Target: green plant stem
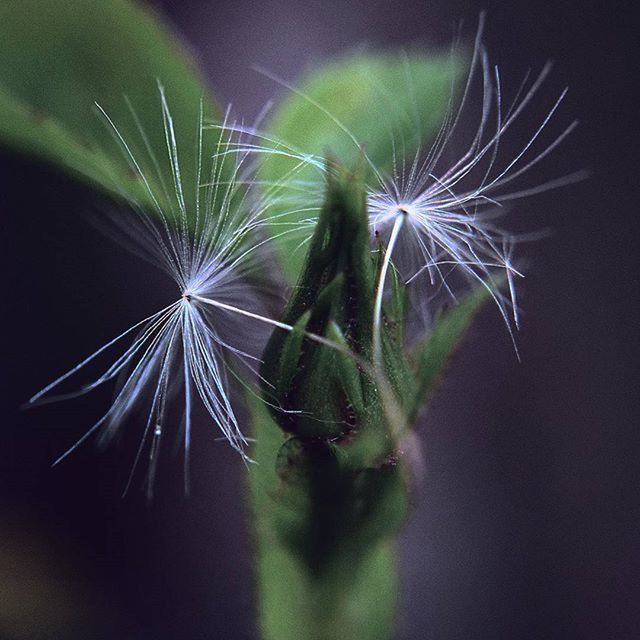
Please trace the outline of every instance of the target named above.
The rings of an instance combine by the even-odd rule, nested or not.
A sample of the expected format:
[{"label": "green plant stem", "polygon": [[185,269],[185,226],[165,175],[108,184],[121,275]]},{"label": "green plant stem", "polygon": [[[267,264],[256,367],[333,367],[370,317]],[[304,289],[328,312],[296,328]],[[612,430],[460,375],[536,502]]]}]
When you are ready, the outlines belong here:
[{"label": "green plant stem", "polygon": [[[273,462],[285,441],[285,437],[261,402],[254,398],[250,403],[253,416],[253,431],[256,441],[253,452],[256,464],[249,467],[249,499],[253,521],[258,625],[262,640],[329,640],[345,638],[352,640],[388,640],[391,636],[396,601],[397,579],[394,542],[388,537],[367,546],[364,552],[345,543],[340,550],[330,549],[320,554],[320,564],[313,569],[282,539],[282,522],[288,523],[297,519],[292,510],[296,507],[308,515],[304,501],[287,499]],[[322,525],[318,520],[331,519],[330,511],[336,505],[327,494],[323,500],[316,497],[315,530],[320,529],[326,538],[330,537],[331,524]],[[330,484],[323,489],[328,495],[335,487]]]}]

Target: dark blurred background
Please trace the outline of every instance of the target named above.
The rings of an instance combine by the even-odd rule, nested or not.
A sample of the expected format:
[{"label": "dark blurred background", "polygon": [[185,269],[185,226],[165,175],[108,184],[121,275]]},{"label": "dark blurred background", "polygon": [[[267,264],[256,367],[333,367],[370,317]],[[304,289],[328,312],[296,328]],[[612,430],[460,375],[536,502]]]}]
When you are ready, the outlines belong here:
[{"label": "dark blurred background", "polygon": [[[153,2],[192,47],[218,97],[249,117],[281,89],[250,69],[257,63],[292,81],[321,61],[364,43],[373,48],[423,43],[432,49],[448,45],[454,21],[463,18],[470,37],[481,9],[488,9],[487,43],[491,57],[512,87],[529,67],[538,68],[550,57],[556,65],[543,95],[550,99],[567,84],[571,88],[559,120],[581,119],[580,128],[545,163],[545,175],[560,175],[585,167],[593,173],[589,181],[523,201],[514,212],[520,229],[552,228],[552,237],[523,247],[529,273],[522,287],[523,327],[519,339],[523,363],[517,362],[496,311],[485,309],[458,355],[420,430],[426,472],[414,495],[415,512],[400,541],[402,592],[396,639],[630,639],[640,637],[640,580],[638,379],[637,250],[638,244],[636,55],[637,23],[622,3],[419,1],[354,0],[342,2],[160,0]],[[3,152],[0,158],[3,300],[0,478],[0,639],[46,638],[153,639],[255,638],[242,463],[203,421],[195,436],[191,498],[183,498],[179,463],[164,464],[155,501],[148,505],[141,488],[120,499],[130,462],[126,446],[99,452],[89,445],[52,471],[49,463],[89,426],[109,394],[23,413],[18,406],[67,367],[174,295],[172,284],[82,221],[96,200],[59,173]]]}]

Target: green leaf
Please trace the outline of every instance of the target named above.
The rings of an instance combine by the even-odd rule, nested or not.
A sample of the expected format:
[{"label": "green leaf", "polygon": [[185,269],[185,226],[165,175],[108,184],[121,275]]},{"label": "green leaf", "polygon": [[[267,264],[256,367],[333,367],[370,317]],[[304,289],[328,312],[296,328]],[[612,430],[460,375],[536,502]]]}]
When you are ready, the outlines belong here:
[{"label": "green leaf", "polygon": [[136,155],[148,161],[143,171],[155,174],[147,177],[158,187],[159,182],[125,96],[129,101],[158,161],[163,180],[170,186],[172,182],[164,132],[158,82],[165,87],[178,141],[182,176],[188,200],[195,195],[197,126],[201,99],[205,101],[205,115],[212,116],[215,110],[205,91],[200,76],[176,39],[152,12],[124,0],[23,0],[0,3],[0,61],[0,144],[50,162],[108,193],[120,195],[123,190],[144,204],[148,196],[105,122],[96,112],[95,101],[106,111]]},{"label": "green leaf", "polygon": [[418,349],[416,378],[417,388],[413,402],[408,406],[408,418],[410,424],[416,421],[420,411],[432,394],[448,362],[470,325],[473,319],[482,306],[490,297],[490,292],[485,286],[479,287],[456,307],[436,318],[432,332]]},{"label": "green leaf", "polygon": [[[431,142],[439,129],[451,94],[452,76],[456,67],[449,58],[414,54],[395,54],[367,55],[357,54],[333,63],[312,74],[301,83],[300,88],[286,97],[266,127],[270,135],[299,152],[324,156],[328,150],[346,166],[354,166],[361,155],[360,144],[377,172],[392,171],[395,154],[399,163],[404,156],[412,158],[420,146]],[[313,205],[314,189],[307,187],[308,182],[320,184],[322,180],[319,170],[308,164],[300,171],[298,161],[282,155],[268,157],[264,162],[263,178],[268,182],[297,184],[296,189],[301,191],[301,207]],[[290,278],[296,279],[305,254],[294,250],[301,238],[295,234],[287,234],[277,240],[279,254]],[[286,223],[296,222],[309,217],[308,210],[296,214],[286,214]],[[274,223],[272,230],[274,234],[282,233],[283,227]],[[368,166],[370,181],[374,170]]]}]

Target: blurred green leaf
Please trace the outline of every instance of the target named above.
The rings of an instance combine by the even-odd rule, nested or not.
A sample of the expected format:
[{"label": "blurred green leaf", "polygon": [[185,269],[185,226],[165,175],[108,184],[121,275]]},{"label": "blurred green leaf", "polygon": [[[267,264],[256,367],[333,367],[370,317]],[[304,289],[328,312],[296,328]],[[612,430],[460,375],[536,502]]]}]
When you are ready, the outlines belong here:
[{"label": "blurred green leaf", "polygon": [[[197,126],[201,98],[205,99],[205,115],[212,116],[215,110],[204,89],[204,85],[196,69],[174,36],[151,11],[124,0],[22,0],[0,3],[0,144],[47,161],[112,194],[119,195],[124,190],[143,204],[148,198],[135,171],[131,169],[103,118],[98,116],[94,103],[99,103],[113,121],[142,164],[142,168],[157,189],[159,172],[168,186],[172,184],[163,124],[158,82],[164,85],[175,126],[180,156],[182,178],[189,198],[195,195]],[[157,173],[126,100],[133,109],[159,165]]]},{"label": "blurred green leaf", "polygon": [[480,286],[457,306],[436,318],[432,332],[417,349],[417,365],[416,380],[417,386],[413,403],[409,405],[408,412],[409,424],[414,423],[418,416],[420,411],[430,398],[450,359],[471,324],[472,320],[483,305],[490,297],[490,292],[486,287]]},{"label": "blurred green leaf", "polygon": [[[298,152],[323,156],[329,151],[345,166],[354,166],[361,154],[360,144],[377,172],[393,170],[394,156],[400,164],[405,157],[412,158],[422,145],[429,145],[440,127],[451,94],[452,80],[457,65],[449,57],[400,54],[367,55],[357,54],[333,63],[310,75],[288,95],[274,114],[267,127],[271,137]],[[297,161],[283,154],[265,159],[262,175],[267,182],[289,181],[299,191],[301,208],[317,205],[323,188],[321,171],[309,165],[300,171]],[[298,276],[304,255],[304,251],[294,251],[301,238],[294,233],[285,235],[277,240],[278,251],[288,276],[293,279]],[[310,216],[308,211],[288,215],[282,220],[290,224]],[[273,225],[273,234],[282,233],[283,226]],[[369,165],[370,179],[373,171]]]}]

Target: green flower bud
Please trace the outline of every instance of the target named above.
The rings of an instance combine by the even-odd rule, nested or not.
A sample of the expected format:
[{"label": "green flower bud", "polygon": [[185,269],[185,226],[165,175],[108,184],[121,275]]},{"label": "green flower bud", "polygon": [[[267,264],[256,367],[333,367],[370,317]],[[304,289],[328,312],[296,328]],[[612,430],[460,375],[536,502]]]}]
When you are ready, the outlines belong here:
[{"label": "green flower bud", "polygon": [[346,441],[354,437],[363,426],[364,413],[377,406],[378,414],[382,413],[374,384],[349,355],[309,339],[305,334],[313,333],[343,346],[364,360],[370,361],[372,346],[373,291],[375,279],[375,265],[371,253],[364,190],[359,177],[339,171],[337,177],[329,179],[325,203],[310,245],[306,265],[282,321],[295,327],[290,333],[274,332],[265,352],[262,374],[267,382],[264,388],[265,396],[273,407],[273,416],[282,429],[301,438]]}]

